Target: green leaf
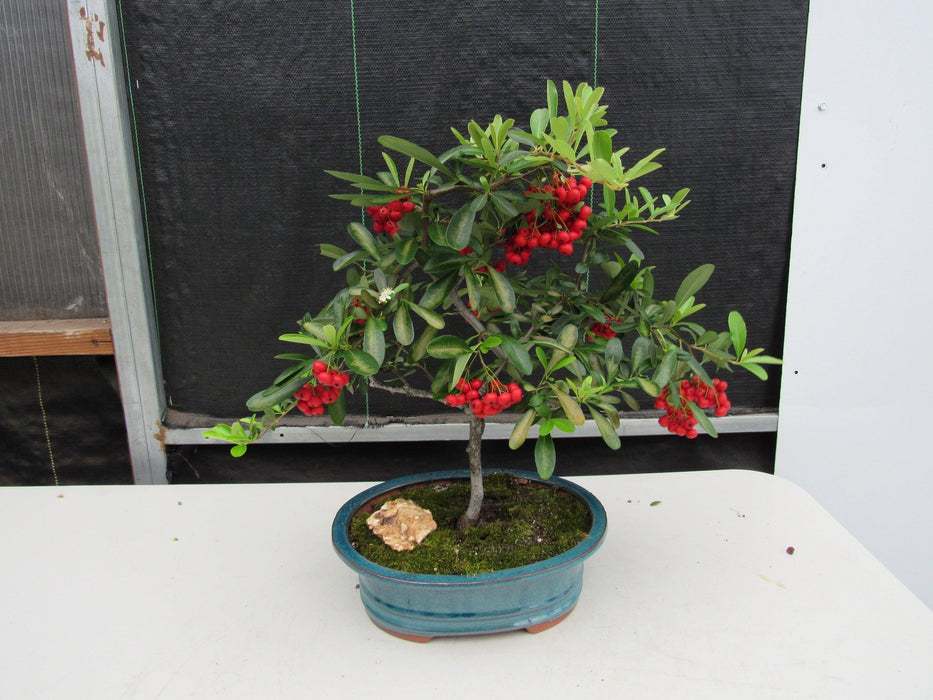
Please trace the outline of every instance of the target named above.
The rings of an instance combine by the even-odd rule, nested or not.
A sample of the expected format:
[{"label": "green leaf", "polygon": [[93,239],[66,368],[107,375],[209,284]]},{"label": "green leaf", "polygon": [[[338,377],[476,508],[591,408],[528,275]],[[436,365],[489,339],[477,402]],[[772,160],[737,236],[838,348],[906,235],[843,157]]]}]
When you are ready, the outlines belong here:
[{"label": "green leaf", "polygon": [[472,356],[471,354],[468,353],[456,356],[448,383],[448,391],[452,391],[456,384],[462,376],[468,362]]},{"label": "green leaf", "polygon": [[398,260],[402,265],[406,265],[413,260],[417,252],[419,245],[419,240],[413,237],[404,240],[396,249],[396,255]]},{"label": "green leaf", "polygon": [[533,370],[533,364],[532,359],[527,349],[517,340],[510,336],[502,335],[492,336],[501,339],[501,347],[511,363],[512,363],[521,375],[529,375]]},{"label": "green leaf", "polygon": [[449,170],[438,158],[422,147],[403,139],[393,136],[385,135],[378,138],[379,144],[385,147],[411,157],[434,168],[452,176]]},{"label": "green leaf", "polygon": [[550,421],[554,427],[560,430],[565,433],[571,433],[575,432],[575,424],[571,421],[565,418],[554,418]]},{"label": "green leaf", "polygon": [[565,349],[570,352],[574,351],[579,335],[578,329],[574,324],[569,324],[563,327],[558,335],[558,343]]},{"label": "green leaf", "polygon": [[321,243],[319,246],[322,256],[336,259],[346,255],[346,251],[339,247],[331,244]]},{"label": "green leaf", "polygon": [[642,377],[638,377],[636,381],[637,381],[641,389],[647,394],[652,397],[658,397],[661,393],[661,388],[652,381]]},{"label": "green leaf", "polygon": [[713,424],[705,412],[701,409],[692,401],[687,401],[686,404],[691,411],[699,426],[714,439],[719,436]]},{"label": "green leaf", "polygon": [[400,185],[399,179],[398,172],[395,164],[391,157],[386,153],[382,153],[383,158],[386,163],[393,180],[392,184],[396,185]]},{"label": "green leaf", "polygon": [[359,222],[351,222],[348,226],[348,231],[351,237],[356,242],[368,253],[372,256],[372,258],[378,260],[381,256],[374,238],[365,226]]},{"label": "green leaf", "polygon": [[607,446],[614,450],[620,449],[621,443],[620,437],[607,418],[598,410],[590,406],[589,411],[596,425],[599,430],[600,434]]},{"label": "green leaf", "polygon": [[632,370],[633,374],[637,374],[640,367],[649,356],[650,354],[651,343],[648,338],[642,336],[638,336],[633,343],[631,355]]},{"label": "green leaf", "polygon": [[714,270],[713,264],[704,264],[694,270],[688,274],[680,286],[675,296],[674,302],[676,307],[680,307],[689,297],[694,296],[708,281]]},{"label": "green leaf", "polygon": [[421,360],[426,355],[428,343],[436,336],[437,330],[431,326],[427,326],[417,340],[412,346],[410,351],[411,359],[416,362]]},{"label": "green leaf", "polygon": [[321,347],[327,347],[326,343],[306,335],[300,334],[284,334],[278,337],[280,341],[305,344]]},{"label": "green leaf", "polygon": [[478,348],[481,353],[486,353],[493,348],[502,345],[502,337],[497,335],[490,335],[483,340]]},{"label": "green leaf", "polygon": [[302,373],[306,374],[314,362],[309,358],[293,365],[280,373],[278,377],[274,380],[273,384],[280,385]]},{"label": "green leaf", "polygon": [[325,170],[326,173],[336,178],[350,182],[361,188],[389,192],[394,192],[395,188],[387,185],[379,180],[367,176],[354,173],[330,170]]},{"label": "green leaf", "polygon": [[344,352],[344,357],[348,367],[354,372],[362,376],[371,376],[380,370],[381,364],[371,355],[363,350],[353,349],[349,349]]},{"label": "green leaf", "polygon": [[606,365],[607,375],[613,377],[618,373],[618,369],[623,357],[623,349],[621,341],[618,337],[613,337],[607,341],[604,351],[604,355],[606,360]]},{"label": "green leaf", "polygon": [[498,193],[493,192],[491,196],[493,203],[502,215],[509,219],[517,217],[519,214],[518,210],[511,204],[507,198]]},{"label": "green leaf", "polygon": [[490,276],[502,311],[509,313],[515,311],[515,293],[513,288],[507,277],[490,266],[488,270]]},{"label": "green leaf", "polygon": [[245,454],[247,450],[247,445],[243,444],[239,444],[231,447],[230,454],[234,457],[239,457]]},{"label": "green leaf", "polygon": [[529,431],[535,420],[537,414],[533,408],[526,411],[515,425],[509,439],[509,447],[513,450],[518,449],[525,441]]},{"label": "green leaf", "polygon": [[397,341],[404,346],[410,345],[414,339],[414,327],[408,309],[405,305],[400,305],[396,312],[393,321],[393,332]]},{"label": "green leaf", "polygon": [[656,150],[641,160],[626,171],[625,175],[626,181],[630,181],[656,170],[662,166],[652,160],[665,150],[664,148]]},{"label": "green leaf", "polygon": [[427,351],[430,356],[440,359],[448,359],[456,357],[462,354],[471,352],[470,348],[464,340],[452,335],[443,335],[435,338],[428,343],[427,347]]},{"label": "green leaf", "polygon": [[[544,138],[548,145],[559,155],[569,161],[575,161],[577,156],[576,152],[572,145],[568,144],[566,140],[566,136],[563,138],[555,138],[546,134]],[[552,125],[552,129],[558,125],[563,133],[566,130],[564,126],[566,120],[559,118],[553,121],[558,123]]]},{"label": "green leaf", "polygon": [[328,323],[325,327],[324,325],[321,330],[324,332],[324,337],[330,347],[335,347],[337,344],[337,328]]},{"label": "green leaf", "polygon": [[379,322],[373,317],[369,317],[366,321],[364,328],[363,345],[363,350],[375,359],[381,367],[385,356],[385,340],[383,331],[380,326]]},{"label": "green leaf", "polygon": [[635,397],[630,394],[626,392],[620,392],[622,399],[631,410],[636,411],[640,410],[640,405]]},{"label": "green leaf", "polygon": [[654,384],[660,387],[666,386],[673,376],[677,363],[678,356],[676,348],[670,348],[665,354],[656,369],[651,379]]},{"label": "green leaf", "polygon": [[[593,137],[589,139],[590,151],[590,159],[599,159],[607,161],[610,159],[612,151],[612,136],[606,131],[597,131],[593,133]],[[613,203],[607,203],[610,208],[614,205],[614,191],[613,193]]]},{"label": "green leaf", "polygon": [[332,268],[335,272],[343,269],[354,263],[368,258],[370,255],[366,250],[354,250],[334,260]]},{"label": "green leaf", "polygon": [[331,420],[334,425],[342,425],[346,415],[346,392],[341,391],[338,396],[337,400],[328,405],[328,413]]},{"label": "green leaf", "polygon": [[678,354],[679,359],[685,362],[692,371],[705,383],[710,386],[713,386],[713,381],[708,374],[706,370],[698,360],[690,353],[686,351],[680,351]]},{"label": "green leaf", "polygon": [[463,272],[463,278],[466,284],[467,292],[467,299],[469,307],[474,310],[480,309],[481,305],[481,289],[478,281],[473,271],[468,266],[464,265]]},{"label": "green leaf", "polygon": [[768,376],[766,370],[759,365],[752,362],[745,362],[738,365],[742,367],[753,374],[757,377],[762,380],[767,380]]},{"label": "green leaf", "polygon": [[546,84],[547,96],[547,103],[548,113],[550,117],[556,116],[558,112],[558,93],[557,88],[554,82],[549,79]]},{"label": "green leaf", "polygon": [[736,357],[741,357],[745,349],[747,334],[746,325],[740,313],[736,311],[729,312],[728,322],[730,333],[730,337]]},{"label": "green leaf", "polygon": [[576,426],[582,426],[585,421],[585,417],[579,404],[571,396],[557,388],[552,386],[551,388],[567,418]]},{"label": "green leaf", "polygon": [[305,385],[308,381],[306,377],[298,377],[283,385],[274,385],[263,390],[255,394],[247,400],[246,405],[250,411],[259,412],[272,407],[293,396],[296,391]]},{"label": "green leaf", "polygon": [[445,322],[443,317],[434,311],[423,307],[413,302],[409,302],[408,306],[431,326],[439,330],[445,328]]},{"label": "green leaf", "polygon": [[448,247],[458,251],[468,246],[472,232],[476,212],[468,202],[454,213],[447,228],[446,239]]},{"label": "green leaf", "polygon": [[232,435],[230,426],[224,424],[220,424],[212,428],[202,432],[202,436],[206,438],[211,438],[223,440],[230,440]]},{"label": "green leaf", "polygon": [[421,299],[419,305],[426,308],[433,309],[445,300],[455,285],[458,279],[458,274],[450,274],[431,283],[427,286]]},{"label": "green leaf", "polygon": [[533,111],[530,118],[530,130],[532,135],[536,138],[541,138],[545,131],[549,120],[549,114],[547,108],[540,108]]},{"label": "green leaf", "polygon": [[747,352],[741,362],[752,362],[758,364],[769,364],[780,365],[784,364],[782,359],[771,356],[758,354],[764,350],[761,348]]},{"label": "green leaf", "polygon": [[608,287],[600,296],[600,300],[606,302],[615,300],[629,287],[637,275],[640,268],[640,263],[636,260],[631,260],[624,266],[612,280]]},{"label": "green leaf", "polygon": [[556,464],[556,452],[553,439],[549,434],[544,436],[539,436],[536,442],[534,450],[535,463],[539,476],[543,479],[548,479],[553,475]]},{"label": "green leaf", "polygon": [[[434,221],[430,221],[428,228],[429,237],[431,241],[440,246],[447,246],[446,229],[440,222]],[[429,266],[425,264],[426,271],[428,271]]]},{"label": "green leaf", "polygon": [[483,193],[475,197],[470,201],[470,205],[474,212],[478,213],[485,207],[488,200],[487,194]]}]

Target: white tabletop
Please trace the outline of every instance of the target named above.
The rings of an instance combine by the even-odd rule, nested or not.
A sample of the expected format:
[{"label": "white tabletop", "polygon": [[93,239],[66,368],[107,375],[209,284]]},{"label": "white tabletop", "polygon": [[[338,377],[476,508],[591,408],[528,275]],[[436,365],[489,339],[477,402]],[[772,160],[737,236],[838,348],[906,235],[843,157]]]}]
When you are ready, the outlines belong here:
[{"label": "white tabletop", "polygon": [[380,698],[671,697],[804,697],[827,698],[933,697],[933,614],[800,488],[776,477],[743,470],[663,474],[574,478],[599,497],[608,511],[609,531],[603,547],[586,563],[581,601],[567,620],[538,636],[520,632],[487,637],[435,639],[424,646],[396,639],[369,623],[360,602],[354,574],[339,561],[330,544],[330,521],[340,505],[368,483],[137,487],[0,488],[0,698]]}]

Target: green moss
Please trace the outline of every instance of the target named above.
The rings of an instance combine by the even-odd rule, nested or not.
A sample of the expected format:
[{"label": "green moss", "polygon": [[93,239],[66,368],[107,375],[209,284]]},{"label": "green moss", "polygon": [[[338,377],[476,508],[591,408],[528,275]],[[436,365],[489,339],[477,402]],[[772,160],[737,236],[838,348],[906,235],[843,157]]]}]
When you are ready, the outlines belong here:
[{"label": "green moss", "polygon": [[[464,480],[425,483],[386,495],[355,514],[349,528],[350,541],[361,555],[373,562],[400,571],[428,574],[477,574],[530,564],[563,553],[585,539],[591,525],[589,509],[582,501],[553,485],[527,481],[505,473],[494,473],[486,476],[484,483],[485,497],[479,523],[463,531],[457,531],[456,524],[469,499],[469,483]],[[439,527],[411,552],[396,552],[371,533],[365,522],[370,513],[387,500],[398,497],[411,499],[431,512]]]}]

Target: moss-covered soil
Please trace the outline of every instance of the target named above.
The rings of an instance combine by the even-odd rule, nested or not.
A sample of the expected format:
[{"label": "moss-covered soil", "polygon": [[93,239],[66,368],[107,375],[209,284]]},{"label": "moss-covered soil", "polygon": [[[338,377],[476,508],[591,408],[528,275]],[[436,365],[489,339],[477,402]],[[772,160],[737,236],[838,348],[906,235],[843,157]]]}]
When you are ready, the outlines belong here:
[{"label": "moss-covered soil", "polygon": [[[463,531],[456,530],[457,520],[465,509],[469,498],[469,483],[465,480],[430,482],[383,495],[357,512],[352,519],[349,530],[351,543],[358,552],[372,562],[397,570],[415,573],[446,575],[477,574],[530,564],[563,553],[585,539],[591,526],[591,516],[588,508],[582,501],[553,485],[522,479],[507,473],[487,474],[484,483],[485,497],[479,523]],[[431,512],[439,527],[411,552],[396,552],[371,533],[365,522],[370,513],[388,500],[399,497],[411,499]]]}]

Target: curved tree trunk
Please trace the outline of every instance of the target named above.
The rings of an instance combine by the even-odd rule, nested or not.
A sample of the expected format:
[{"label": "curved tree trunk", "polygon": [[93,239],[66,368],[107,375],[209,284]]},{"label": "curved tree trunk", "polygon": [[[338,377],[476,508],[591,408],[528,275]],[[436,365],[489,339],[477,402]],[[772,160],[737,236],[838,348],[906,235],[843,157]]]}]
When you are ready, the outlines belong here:
[{"label": "curved tree trunk", "polygon": [[484,430],[484,420],[470,414],[470,426],[469,439],[466,451],[468,456],[471,489],[469,502],[467,510],[460,517],[458,521],[458,529],[464,529],[476,523],[479,517],[484,495],[483,486],[483,473],[481,453],[481,443]]}]

